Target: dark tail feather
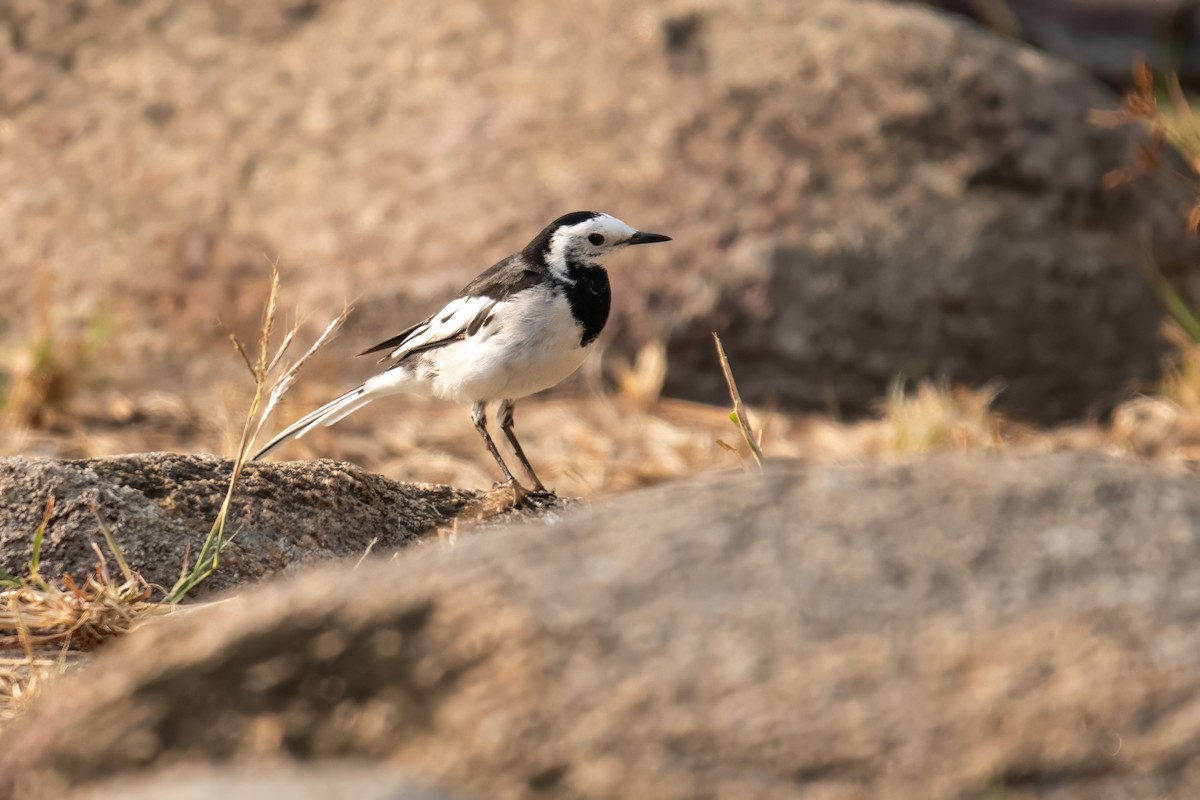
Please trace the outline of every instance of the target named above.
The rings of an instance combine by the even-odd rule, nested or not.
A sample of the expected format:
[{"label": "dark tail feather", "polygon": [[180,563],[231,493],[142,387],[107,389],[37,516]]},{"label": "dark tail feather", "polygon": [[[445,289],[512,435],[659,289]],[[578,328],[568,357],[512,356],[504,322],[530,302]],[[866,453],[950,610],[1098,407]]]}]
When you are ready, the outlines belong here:
[{"label": "dark tail feather", "polygon": [[332,425],[365,405],[374,399],[374,395],[368,394],[364,384],[311,412],[290,425],[278,434],[253,456],[251,460],[258,460],[285,442],[303,436],[318,425]]}]

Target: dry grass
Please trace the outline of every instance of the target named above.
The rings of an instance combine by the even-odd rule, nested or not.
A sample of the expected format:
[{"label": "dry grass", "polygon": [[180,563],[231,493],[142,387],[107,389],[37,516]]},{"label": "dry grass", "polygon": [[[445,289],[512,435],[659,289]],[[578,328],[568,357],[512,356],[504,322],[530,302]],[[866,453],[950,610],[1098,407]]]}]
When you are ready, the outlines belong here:
[{"label": "dry grass", "polygon": [[890,437],[886,450],[901,456],[943,449],[992,449],[1005,445],[1004,422],[991,408],[1001,389],[1000,384],[990,384],[976,390],[939,383],[922,382],[912,394],[906,393],[902,380],[893,382],[883,407],[883,420],[889,429]]},{"label": "dry grass", "polygon": [[1200,344],[1178,324],[1167,324],[1166,335],[1174,344],[1172,356],[1164,366],[1164,376],[1155,395],[1140,397],[1124,404],[1115,411],[1110,429],[1110,440],[1113,445],[1140,456],[1200,462]]},{"label": "dry grass", "polygon": [[58,677],[63,674],[74,659],[66,650],[55,656],[43,655],[31,655],[12,658],[0,655],[0,727],[20,717],[34,700]]},{"label": "dry grass", "polygon": [[35,649],[58,643],[79,650],[88,650],[111,638],[127,633],[138,621],[151,614],[162,613],[164,606],[150,601],[151,589],[137,579],[117,583],[98,573],[87,578],[81,587],[68,577],[63,579],[64,588],[47,583],[21,585],[0,591],[0,651],[21,647]]},{"label": "dry grass", "polygon": [[[1105,127],[1136,125],[1144,127],[1150,134],[1139,147],[1130,163],[1112,170],[1106,177],[1107,186],[1114,187],[1135,181],[1140,175],[1164,171],[1194,187],[1200,151],[1200,128],[1178,81],[1168,76],[1160,85],[1144,60],[1134,65],[1132,89],[1125,96],[1122,107],[1117,110],[1096,110],[1092,112],[1091,123]],[[1180,172],[1164,163],[1164,146],[1167,142],[1176,147],[1187,157],[1193,169],[1187,173]],[[1200,219],[1193,214],[1193,220]]]},{"label": "dry grass", "polygon": [[0,575],[0,723],[13,719],[56,677],[65,671],[72,651],[90,650],[107,640],[127,633],[142,619],[168,611],[170,607],[150,601],[152,588],[130,569],[106,527],[100,526],[119,571],[117,578],[110,572],[108,561],[98,546],[93,544],[98,558],[95,571],[80,584],[67,575],[58,584],[45,580],[39,571],[41,543],[55,504],[50,500],[34,537],[33,554],[27,576]]}]

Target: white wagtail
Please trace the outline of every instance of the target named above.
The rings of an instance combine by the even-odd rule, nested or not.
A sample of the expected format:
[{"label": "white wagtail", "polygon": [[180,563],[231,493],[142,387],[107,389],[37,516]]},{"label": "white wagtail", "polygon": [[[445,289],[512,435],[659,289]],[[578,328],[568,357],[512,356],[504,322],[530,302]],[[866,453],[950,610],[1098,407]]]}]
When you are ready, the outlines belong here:
[{"label": "white wagtail", "polygon": [[[608,274],[600,263],[606,256],[629,245],[669,241],[669,236],[639,231],[604,213],[581,211],[563,215],[540,232],[524,249],[499,261],[468,284],[458,296],[432,316],[359,355],[388,351],[379,363],[391,362],[385,371],[289,425],[254,456],[256,460],[289,439],[301,437],[319,425],[330,426],[378,398],[400,392],[473,403],[471,418],[515,494],[517,504],[552,496],[537,477],[513,431],[514,401],[559,383],[578,368],[608,320],[611,298]],[[498,422],[534,486],[531,492],[516,480],[500,454],[486,427],[486,403],[499,400]]]}]

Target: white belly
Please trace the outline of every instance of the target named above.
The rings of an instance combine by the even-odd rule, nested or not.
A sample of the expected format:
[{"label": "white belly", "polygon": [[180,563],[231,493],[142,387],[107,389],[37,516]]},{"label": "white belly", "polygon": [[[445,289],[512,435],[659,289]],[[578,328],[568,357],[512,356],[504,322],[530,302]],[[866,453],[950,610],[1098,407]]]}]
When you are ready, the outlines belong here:
[{"label": "white belly", "polygon": [[[527,290],[497,305],[493,312],[492,321],[464,340],[422,354],[423,366],[427,370],[423,388],[429,394],[446,399],[471,402],[521,398],[558,384],[582,365],[588,349],[581,345],[582,330],[571,314],[569,305],[562,296]],[[426,370],[418,367],[418,374]]]}]

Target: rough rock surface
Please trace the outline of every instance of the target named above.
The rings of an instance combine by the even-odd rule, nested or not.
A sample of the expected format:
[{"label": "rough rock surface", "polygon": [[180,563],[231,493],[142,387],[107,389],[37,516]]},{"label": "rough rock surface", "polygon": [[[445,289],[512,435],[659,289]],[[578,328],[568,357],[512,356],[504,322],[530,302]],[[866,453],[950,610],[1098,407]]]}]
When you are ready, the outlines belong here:
[{"label": "rough rock surface", "polygon": [[1200,590],[1200,475],[1151,463],[1071,455],[1028,457],[950,455],[911,465],[809,469],[779,464],[762,477],[715,475],[626,496],[560,521],[459,539],[455,549],[419,549],[353,572],[331,566],[186,616],[151,623],[101,655],[87,673],[68,678],[0,741],[0,796],[40,800],[71,786],[167,763],[269,759],[385,761],[424,781],[489,797],[820,798],[1192,798],[1200,795]]},{"label": "rough rock surface", "polygon": [[[129,565],[150,583],[170,588],[177,578],[189,545],[193,559],[218,514],[233,466],[228,460],[205,456],[153,453],[75,461],[20,458],[0,458],[0,567],[15,576],[28,573],[33,537],[51,497],[56,505],[45,534],[40,571],[47,579],[67,574],[78,581],[95,569],[97,559],[92,542],[107,550],[95,514],[109,526]],[[323,460],[248,465],[239,484],[227,530],[235,535],[221,559],[221,568],[195,592],[197,596],[257,579],[313,560],[364,554],[374,541],[375,552],[390,552],[442,527],[482,497],[481,493],[434,485],[397,483],[347,464]],[[109,571],[116,575],[116,563],[109,561]]]},{"label": "rough rock surface", "polygon": [[1130,380],[1157,374],[1160,310],[1140,271],[1147,250],[1168,273],[1190,271],[1200,245],[1184,236],[1181,211],[1189,191],[1158,178],[1106,192],[1102,176],[1128,161],[1138,131],[1095,128],[1087,112],[1118,102],[1080,69],[926,8],[841,0],[649,3],[618,0],[575,15],[543,2],[458,1],[381,12],[377,2],[272,0],[252,4],[166,0],[95,0],[86,4],[0,2],[0,151],[0,184],[6,186],[4,290],[19,313],[0,319],[0,336],[34,329],[36,275],[54,276],[58,298],[73,298],[59,330],[99,317],[122,319],[130,354],[100,355],[109,382],[206,388],[215,369],[241,369],[236,360],[194,357],[228,348],[214,315],[248,339],[258,324],[267,255],[280,254],[288,290],[301,308],[332,312],[347,298],[363,298],[359,317],[326,357],[338,363],[446,299],[479,269],[520,246],[545,222],[571,207],[597,207],[676,238],[672,245],[615,259],[617,317],[606,341],[619,351],[660,336],[670,344],[668,390],[695,399],[724,399],[709,332],[721,330],[748,399],[861,412],[897,374],[947,374],[966,384],[1005,379],[1001,404],[1034,419],[1055,420],[1109,407]]}]

